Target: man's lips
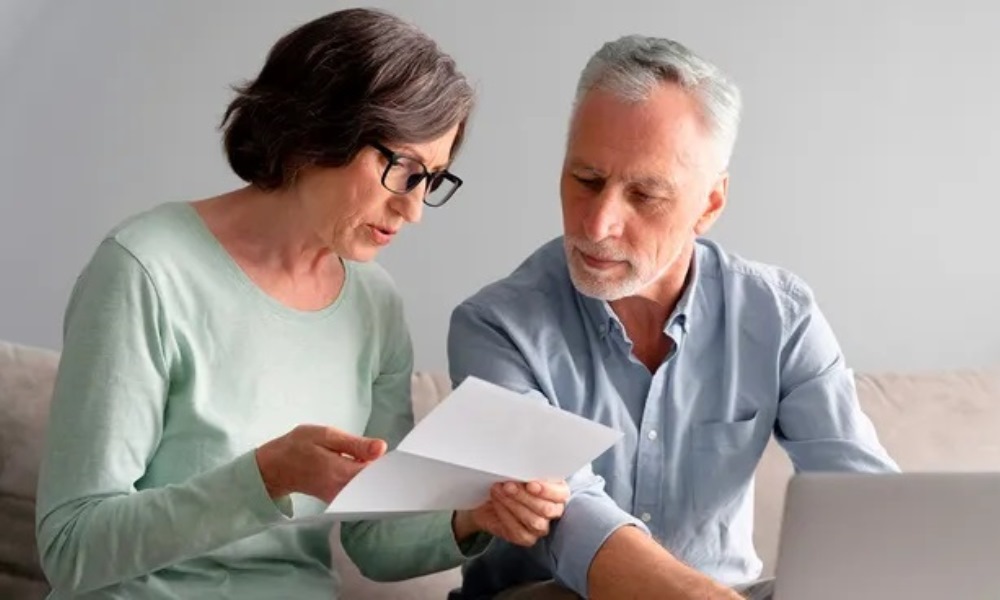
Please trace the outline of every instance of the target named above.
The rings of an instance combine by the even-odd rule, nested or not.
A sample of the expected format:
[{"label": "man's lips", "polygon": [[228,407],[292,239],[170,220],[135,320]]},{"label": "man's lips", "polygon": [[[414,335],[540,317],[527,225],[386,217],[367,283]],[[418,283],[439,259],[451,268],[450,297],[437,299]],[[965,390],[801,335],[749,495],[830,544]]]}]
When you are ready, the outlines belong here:
[{"label": "man's lips", "polygon": [[577,251],[586,265],[591,268],[598,270],[603,270],[612,268],[620,264],[622,261],[604,259],[590,255],[578,249]]}]

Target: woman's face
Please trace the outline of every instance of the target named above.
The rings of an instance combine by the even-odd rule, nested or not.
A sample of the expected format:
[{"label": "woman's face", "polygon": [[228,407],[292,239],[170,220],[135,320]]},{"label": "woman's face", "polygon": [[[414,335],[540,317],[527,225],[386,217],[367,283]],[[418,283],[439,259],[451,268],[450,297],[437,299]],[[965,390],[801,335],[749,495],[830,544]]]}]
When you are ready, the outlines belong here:
[{"label": "woman's face", "polygon": [[[349,164],[342,167],[307,167],[300,172],[293,185],[293,194],[301,204],[316,234],[324,245],[341,258],[361,262],[372,260],[381,248],[388,245],[405,223],[418,223],[421,217],[427,182],[423,181],[408,193],[402,194],[393,193],[382,185],[382,178],[389,160],[374,147],[369,146],[362,149]],[[457,125],[441,137],[425,143],[415,144],[384,143],[386,148],[397,154],[417,159],[432,173],[448,167],[450,152],[458,130]]]}]

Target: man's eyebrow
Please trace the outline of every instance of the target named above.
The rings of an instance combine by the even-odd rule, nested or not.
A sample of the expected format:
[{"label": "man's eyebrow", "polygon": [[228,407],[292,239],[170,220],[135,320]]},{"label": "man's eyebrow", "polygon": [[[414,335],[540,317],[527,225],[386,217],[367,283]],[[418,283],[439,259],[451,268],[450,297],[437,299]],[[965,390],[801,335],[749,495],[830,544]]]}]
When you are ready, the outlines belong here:
[{"label": "man's eyebrow", "polygon": [[667,177],[651,175],[639,176],[629,179],[630,183],[634,184],[643,189],[648,190],[653,190],[670,195],[674,194],[676,187],[672,181]]},{"label": "man's eyebrow", "polygon": [[584,171],[588,174],[601,178],[605,177],[604,173],[597,168],[579,160],[572,160],[569,164],[569,169],[575,171]]},{"label": "man's eyebrow", "polygon": [[[677,187],[669,177],[656,175],[636,175],[625,178],[627,184],[636,186],[645,190],[669,196],[674,195]],[[569,163],[569,170],[574,171],[578,174],[588,175],[597,178],[606,179],[607,175],[597,168],[581,160],[571,160]]]}]

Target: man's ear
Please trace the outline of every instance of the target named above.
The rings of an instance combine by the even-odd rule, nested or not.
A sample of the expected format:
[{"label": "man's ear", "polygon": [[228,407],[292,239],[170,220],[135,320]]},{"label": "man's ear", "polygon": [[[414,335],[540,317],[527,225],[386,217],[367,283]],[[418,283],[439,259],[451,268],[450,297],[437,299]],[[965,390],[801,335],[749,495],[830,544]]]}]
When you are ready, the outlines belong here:
[{"label": "man's ear", "polygon": [[724,209],[727,201],[729,174],[727,170],[719,175],[709,192],[705,210],[695,225],[695,233],[700,236],[705,234],[714,224]]}]

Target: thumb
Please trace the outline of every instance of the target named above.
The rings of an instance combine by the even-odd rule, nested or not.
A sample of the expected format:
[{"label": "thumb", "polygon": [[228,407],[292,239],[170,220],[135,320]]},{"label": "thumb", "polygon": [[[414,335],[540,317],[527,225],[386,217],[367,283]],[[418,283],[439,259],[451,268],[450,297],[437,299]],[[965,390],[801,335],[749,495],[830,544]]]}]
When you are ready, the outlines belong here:
[{"label": "thumb", "polygon": [[374,460],[382,456],[387,450],[387,443],[381,439],[356,436],[350,436],[344,440],[344,448],[340,451],[348,454],[357,460],[365,462]]},{"label": "thumb", "polygon": [[384,440],[373,438],[359,438],[359,450],[355,457],[359,460],[371,461],[379,458],[385,454],[387,450],[387,444]]},{"label": "thumb", "polygon": [[359,461],[369,461],[377,459],[387,451],[387,443],[380,439],[357,436],[329,427],[325,432],[321,443],[328,449],[337,453],[348,455]]}]

